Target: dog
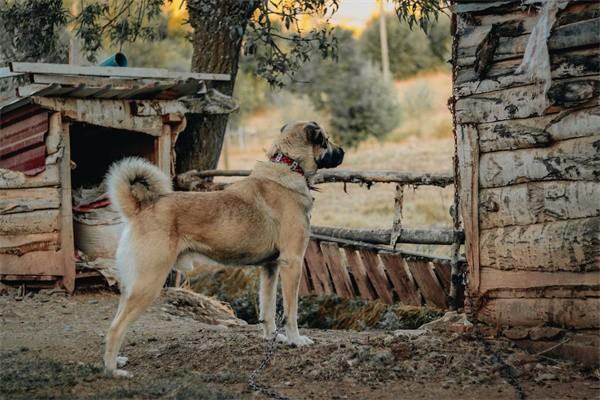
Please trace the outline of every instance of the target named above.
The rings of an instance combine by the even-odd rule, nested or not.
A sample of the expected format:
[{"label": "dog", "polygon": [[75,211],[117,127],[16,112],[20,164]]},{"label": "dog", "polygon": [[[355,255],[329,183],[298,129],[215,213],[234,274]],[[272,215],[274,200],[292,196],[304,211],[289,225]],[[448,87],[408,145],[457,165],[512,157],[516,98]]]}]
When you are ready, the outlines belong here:
[{"label": "dog", "polygon": [[114,376],[131,376],[128,372],[117,368],[117,356],[129,325],[140,316],[159,295],[170,270],[190,270],[195,260],[208,260],[227,265],[261,265],[259,298],[260,318],[265,339],[273,336],[276,330],[275,314],[277,282],[280,274],[282,288],[285,322],[285,335],[279,335],[278,340],[297,346],[313,344],[310,338],[300,335],[297,324],[298,293],[304,254],[309,241],[310,213],[313,201],[310,192],[310,181],[319,168],[335,168],[343,162],[344,150],[332,141],[324,129],[315,122],[297,122],[283,126],[279,135],[267,153],[268,161],[258,161],[249,177],[233,183],[220,192],[174,192],[169,177],[152,164],[139,158],[129,158],[121,160],[112,165],[107,175],[108,192],[112,204],[121,214],[125,222],[116,253],[116,264],[119,275],[121,296],[117,311],[107,334],[104,361],[106,370]]}]

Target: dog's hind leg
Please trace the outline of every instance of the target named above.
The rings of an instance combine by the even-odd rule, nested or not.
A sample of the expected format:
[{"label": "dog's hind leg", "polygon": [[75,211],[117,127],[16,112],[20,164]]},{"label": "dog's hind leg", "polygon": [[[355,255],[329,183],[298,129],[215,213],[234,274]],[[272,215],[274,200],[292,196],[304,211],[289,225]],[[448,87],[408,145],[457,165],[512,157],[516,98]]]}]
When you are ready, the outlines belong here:
[{"label": "dog's hind leg", "polygon": [[276,306],[276,297],[279,268],[277,262],[274,262],[263,265],[260,272],[260,289],[259,293],[260,315],[259,317],[263,327],[264,338],[268,338],[275,332],[276,326],[275,316]]},{"label": "dog's hind leg", "polygon": [[127,280],[121,282],[121,298],[117,312],[106,337],[106,344],[104,362],[107,372],[115,376],[132,376],[127,371],[117,370],[117,356],[128,328],[150,305],[159,295],[168,273],[175,259],[166,259],[159,257],[152,258],[156,253],[140,257],[128,267],[134,269],[133,273],[129,275]]},{"label": "dog's hind leg", "polygon": [[314,342],[309,338],[299,334],[297,322],[298,298],[299,286],[303,264],[302,256],[296,256],[292,258],[287,258],[283,257],[280,266],[280,271],[282,283],[282,291],[286,325],[286,330],[287,342],[298,346],[310,345]]}]

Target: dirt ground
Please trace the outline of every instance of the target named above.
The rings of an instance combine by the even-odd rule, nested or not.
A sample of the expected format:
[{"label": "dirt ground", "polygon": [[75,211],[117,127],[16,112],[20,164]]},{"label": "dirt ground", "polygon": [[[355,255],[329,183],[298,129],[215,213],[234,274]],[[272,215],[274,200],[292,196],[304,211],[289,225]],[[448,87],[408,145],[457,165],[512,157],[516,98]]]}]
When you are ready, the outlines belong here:
[{"label": "dirt ground", "polygon": [[[263,358],[265,344],[256,325],[226,327],[204,324],[188,316],[175,315],[160,299],[131,329],[123,347],[123,355],[130,357],[126,368],[135,375],[132,379],[113,379],[104,375],[101,366],[103,339],[116,308],[118,296],[110,291],[77,293],[73,296],[34,294],[17,301],[14,296],[0,296],[0,398],[12,399],[52,398],[121,399],[229,399],[266,398],[249,391],[247,379]],[[487,351],[481,342],[468,335],[428,333],[413,338],[398,336],[393,332],[373,331],[369,332],[302,330],[316,341],[312,347],[299,349],[277,344],[272,364],[258,376],[258,381],[293,399],[516,399],[515,390],[503,377],[506,372],[515,377],[528,399],[597,399],[600,395],[598,371],[586,370],[571,364],[525,354],[504,342],[497,341],[490,344],[494,352]],[[509,364],[504,369],[496,355]]]}]

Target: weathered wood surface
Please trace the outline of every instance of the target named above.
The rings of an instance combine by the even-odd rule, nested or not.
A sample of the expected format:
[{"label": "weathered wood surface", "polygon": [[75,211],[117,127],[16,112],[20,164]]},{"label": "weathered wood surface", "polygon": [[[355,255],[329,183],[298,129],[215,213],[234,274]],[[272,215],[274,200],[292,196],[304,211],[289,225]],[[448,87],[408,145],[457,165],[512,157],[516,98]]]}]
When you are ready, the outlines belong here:
[{"label": "weathered wood surface", "polygon": [[480,152],[484,153],[496,151],[538,147],[547,147],[556,141],[596,135],[600,132],[600,107],[593,107],[575,110],[570,110],[560,114],[547,116],[480,124],[478,126]]},{"label": "weathered wood surface", "polygon": [[[317,173],[312,179],[312,184],[329,183],[336,182],[361,184],[384,183],[394,183],[417,186],[422,185],[427,185],[444,187],[453,184],[453,177],[451,173],[441,173],[437,174],[391,171],[361,171],[337,170],[323,171]],[[249,176],[252,170],[208,170],[202,171],[192,170],[181,174],[176,177],[177,180],[184,189],[194,177],[203,178],[221,176]]]},{"label": "weathered wood surface", "polygon": [[465,251],[468,267],[470,285],[469,287],[472,292],[477,293],[479,282],[479,208],[478,204],[479,182],[479,156],[478,133],[476,127],[472,125],[457,125],[456,130],[457,151],[459,182],[459,202],[465,234]]},{"label": "weathered wood surface", "polygon": [[61,251],[33,251],[20,256],[9,254],[0,254],[0,275],[47,275],[62,276],[64,273],[64,258]]},{"label": "weathered wood surface", "polygon": [[378,253],[370,250],[362,249],[359,250],[359,254],[371,282],[379,298],[384,302],[392,305],[393,301],[392,293],[390,287],[385,271],[380,265],[378,257]]},{"label": "weathered wood surface", "polygon": [[514,226],[482,230],[480,240],[480,265],[501,269],[511,269],[553,271],[593,271],[600,270],[600,217],[561,221],[523,226]]},{"label": "weathered wood surface", "polygon": [[[490,92],[517,86],[523,86],[531,84],[530,78],[525,73],[517,74],[516,72],[522,60],[518,58],[498,62],[490,65],[481,79],[475,65],[463,66],[458,69],[454,87],[454,94],[459,97],[463,97]],[[574,50],[567,53],[551,54],[550,62],[551,76],[553,80],[559,79],[591,76],[600,74],[600,60],[596,57],[597,49],[590,49]]]},{"label": "weathered wood surface", "polygon": [[306,265],[308,267],[314,288],[317,294],[330,294],[334,293],[329,277],[326,264],[318,243],[315,241],[311,240],[308,245],[305,255]]},{"label": "weathered wood surface", "polygon": [[368,300],[374,300],[378,298],[368,277],[367,272],[355,248],[351,247],[344,247],[343,250],[346,256],[348,270],[352,275],[359,291],[361,297]]},{"label": "weathered wood surface", "polygon": [[306,260],[303,261],[302,273],[299,286],[299,296],[303,296],[310,295],[312,287],[310,280],[308,268],[306,265]]},{"label": "weathered wood surface", "polygon": [[351,281],[347,269],[341,264],[341,254],[337,244],[333,243],[322,242],[320,246],[332,279],[334,288],[337,295],[343,298],[353,298],[355,294],[354,293]]},{"label": "weathered wood surface", "polygon": [[381,252],[379,254],[380,258],[384,265],[391,282],[401,302],[405,304],[418,306],[422,305],[421,296],[406,262],[400,255],[396,254]]},{"label": "weathered wood surface", "polygon": [[574,329],[594,329],[599,327],[598,312],[600,308],[600,297],[591,298],[507,298],[493,299],[486,303],[479,311],[477,315],[479,320],[490,325],[503,327],[514,326],[524,327],[537,326],[548,324],[560,327]]},{"label": "weathered wood surface", "polygon": [[[593,47],[600,44],[600,36],[592,34],[591,32],[597,32],[600,28],[600,18],[594,18],[592,19],[582,20],[554,28],[551,35],[548,40],[547,44],[550,51],[561,51],[566,49],[582,47]],[[520,58],[523,54],[530,36],[529,34],[509,36],[502,36],[510,33],[499,30],[497,44],[494,50],[492,61],[495,62],[513,58]],[[473,38],[466,38],[459,45],[457,52],[457,61],[460,66],[470,65],[475,62],[478,46],[488,35],[489,31],[484,28],[470,31],[466,30],[464,36],[473,35]]]},{"label": "weathered wood surface", "polygon": [[408,261],[408,267],[412,275],[420,290],[420,292],[428,305],[445,309],[448,307],[448,300],[433,270],[432,264],[428,262],[416,261]]},{"label": "weathered wood surface", "polygon": [[481,280],[480,293],[488,297],[494,297],[494,294],[487,292],[499,289],[522,289],[561,286],[577,286],[600,287],[600,271],[586,272],[554,272],[532,271],[499,270],[494,268],[482,267],[481,272]]},{"label": "weathered wood surface", "polygon": [[4,169],[0,169],[0,189],[5,189],[28,188],[38,187],[59,186],[59,173],[57,164],[47,164],[45,170],[34,176],[28,176],[21,172]]},{"label": "weathered wood surface", "polygon": [[34,103],[51,110],[63,112],[67,118],[78,121],[106,127],[144,133],[154,136],[160,136],[163,132],[163,122],[161,116],[148,116],[142,117],[133,115],[129,102],[125,101],[66,98],[43,97],[33,96],[31,98]]},{"label": "weathered wood surface", "polygon": [[433,263],[434,270],[435,274],[443,288],[445,293],[448,294],[450,293],[451,285],[451,281],[452,275],[451,266],[447,264]]},{"label": "weathered wood surface", "polygon": [[74,244],[72,202],[71,171],[70,136],[69,124],[61,119],[61,113],[54,113],[50,118],[50,131],[59,133],[63,139],[64,147],[64,154],[59,163],[59,167],[61,184],[60,192],[61,198],[60,223],[61,244],[63,259],[63,274],[62,283],[65,289],[71,294],[75,289],[75,281],[76,269],[74,256],[75,252]]},{"label": "weathered wood surface", "polygon": [[[361,241],[366,243],[381,244],[389,245],[392,232],[390,229],[356,229],[333,227],[311,226],[311,232],[314,234],[350,240]],[[425,244],[452,244],[453,240],[453,234],[452,230],[431,230],[402,228],[399,234],[396,243],[402,243]]]},{"label": "weathered wood surface", "polygon": [[0,190],[0,215],[27,212],[36,210],[51,209],[56,209],[60,207],[60,202],[59,189],[55,188],[32,188],[28,189],[6,189]]},{"label": "weathered wood surface", "polygon": [[57,231],[60,225],[59,220],[60,213],[59,209],[49,210],[38,210],[30,212],[1,215],[0,218],[0,231],[3,234],[19,234],[42,233]]},{"label": "weathered wood surface", "polygon": [[196,98],[182,99],[176,101],[160,100],[135,100],[130,102],[133,114],[141,117],[166,115],[171,113],[183,115],[188,113],[201,114],[228,114],[233,112],[239,108],[238,102],[231,97],[223,94],[214,89],[209,89],[206,93]]},{"label": "weathered wood surface", "polygon": [[598,75],[590,77],[558,80],[554,80],[547,94],[548,100],[543,92],[543,85],[532,84],[534,85],[513,87],[498,91],[475,95],[458,99],[455,105],[455,116],[458,123],[474,123],[491,122],[538,116],[542,115],[542,112],[552,106],[562,106],[557,111],[581,105],[597,105],[600,92],[600,81]]},{"label": "weathered wood surface", "polygon": [[9,64],[10,72],[38,73],[39,74],[57,74],[72,75],[113,77],[144,78],[187,79],[208,80],[230,81],[230,74],[202,73],[183,72],[171,71],[161,68],[148,68],[114,67],[84,66],[44,63],[13,62]]},{"label": "weathered wood surface", "polygon": [[4,234],[0,235],[0,254],[6,254],[18,256],[31,252],[40,251],[56,251],[60,249],[60,237],[59,232],[52,232],[48,233],[24,234],[8,235]]},{"label": "weathered wood surface", "polygon": [[514,225],[528,225],[561,220],[600,216],[600,181],[549,181],[547,182],[533,182],[498,188],[481,189],[479,193],[480,215],[480,228],[484,229]]},{"label": "weathered wood surface", "polygon": [[578,138],[558,142],[549,147],[543,148],[523,149],[512,151],[504,151],[482,154],[480,158],[479,169],[479,178],[480,186],[484,188],[505,186],[524,182],[554,180],[596,180],[600,178],[600,135]]}]

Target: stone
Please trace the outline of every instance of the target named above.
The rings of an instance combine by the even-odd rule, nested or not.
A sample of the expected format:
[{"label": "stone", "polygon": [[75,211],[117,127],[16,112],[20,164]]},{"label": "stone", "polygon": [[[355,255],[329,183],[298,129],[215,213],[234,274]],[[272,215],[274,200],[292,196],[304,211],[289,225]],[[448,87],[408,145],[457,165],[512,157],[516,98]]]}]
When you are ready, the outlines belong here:
[{"label": "stone", "polygon": [[528,329],[520,328],[510,328],[503,331],[504,336],[512,340],[521,340],[526,339],[529,335],[529,331]]},{"label": "stone", "polygon": [[536,327],[538,328],[533,328],[529,331],[529,335],[530,339],[535,341],[540,340],[551,340],[559,338],[564,332],[562,329],[554,327]]}]

